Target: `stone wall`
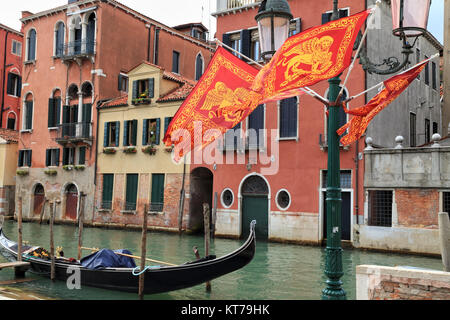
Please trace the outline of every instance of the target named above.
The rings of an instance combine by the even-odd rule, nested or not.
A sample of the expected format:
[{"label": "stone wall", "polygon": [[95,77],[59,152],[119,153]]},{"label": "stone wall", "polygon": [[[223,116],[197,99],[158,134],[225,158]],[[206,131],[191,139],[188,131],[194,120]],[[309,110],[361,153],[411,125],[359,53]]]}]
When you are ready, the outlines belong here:
[{"label": "stone wall", "polygon": [[401,267],[390,267],[367,265],[361,265],[356,267],[356,288],[357,300],[450,300],[450,273],[441,271],[415,268]]},{"label": "stone wall", "polygon": [[15,197],[15,186],[2,186],[4,187],[0,187],[0,215],[10,216],[14,215]]}]

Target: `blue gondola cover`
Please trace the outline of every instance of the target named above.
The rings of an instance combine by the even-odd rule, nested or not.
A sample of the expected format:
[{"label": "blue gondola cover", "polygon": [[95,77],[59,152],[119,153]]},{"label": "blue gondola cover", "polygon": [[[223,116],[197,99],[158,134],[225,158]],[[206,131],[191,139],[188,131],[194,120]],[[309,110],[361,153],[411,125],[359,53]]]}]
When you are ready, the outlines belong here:
[{"label": "blue gondola cover", "polygon": [[115,254],[114,252],[132,255],[132,253],[128,250],[117,250],[113,251],[108,249],[103,249],[99,251],[83,258],[82,258],[80,262],[82,266],[89,269],[94,270],[102,269],[111,267],[112,268],[135,268],[136,266],[135,262],[133,258],[123,256]]}]

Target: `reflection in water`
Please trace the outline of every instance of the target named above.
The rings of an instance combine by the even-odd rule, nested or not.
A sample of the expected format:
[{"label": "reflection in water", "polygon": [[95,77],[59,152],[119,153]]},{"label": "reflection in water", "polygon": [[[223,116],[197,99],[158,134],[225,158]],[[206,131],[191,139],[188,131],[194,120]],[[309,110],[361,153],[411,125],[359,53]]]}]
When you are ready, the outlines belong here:
[{"label": "reflection in water", "polygon": [[[325,263],[325,249],[320,247],[302,246],[257,241],[255,258],[251,263],[242,269],[212,281],[212,293],[206,293],[204,284],[182,290],[156,295],[147,295],[146,299],[154,299],[200,300],[204,299],[219,300],[293,300],[320,299],[322,290],[325,286],[326,278],[323,271]],[[355,284],[355,270],[357,265],[366,264],[374,264],[390,266],[405,265],[442,270],[442,263],[440,259],[407,255],[377,253],[345,249],[343,255],[344,275],[342,281],[348,299],[356,299]],[[204,240],[202,236],[173,234],[152,232],[147,235],[147,256],[160,260],[178,264],[195,260],[192,247],[197,246],[201,255],[204,254]],[[64,282],[58,281],[53,283],[46,278],[28,274],[37,281],[14,285],[14,287],[38,295],[60,299],[86,300],[91,299],[137,299],[137,294],[124,293],[87,287],[77,290],[68,290]],[[91,228],[84,228],[83,245],[87,247],[118,249],[127,249],[139,256],[141,236],[140,231],[111,230]],[[54,226],[55,246],[62,246],[66,257],[77,257],[78,229],[73,226],[58,226]],[[23,226],[23,238],[32,245],[39,245],[49,249],[49,226],[26,222]],[[210,252],[220,257],[231,252],[239,247],[245,240],[215,239],[211,242]],[[11,221],[6,221],[4,227],[5,234],[12,239],[17,239],[17,225]],[[3,270],[0,274],[0,281],[10,280],[14,278],[14,270]],[[0,256],[0,263],[5,261]],[[85,256],[91,252],[84,252]]]}]

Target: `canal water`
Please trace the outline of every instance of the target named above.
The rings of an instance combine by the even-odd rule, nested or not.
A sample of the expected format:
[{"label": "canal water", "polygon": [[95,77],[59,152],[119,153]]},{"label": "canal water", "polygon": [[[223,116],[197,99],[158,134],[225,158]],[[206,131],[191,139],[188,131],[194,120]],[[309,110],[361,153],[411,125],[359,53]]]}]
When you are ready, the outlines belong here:
[{"label": "canal water", "polygon": [[[255,257],[251,263],[242,269],[212,281],[212,292],[206,293],[204,284],[190,288],[157,295],[148,295],[144,298],[151,300],[316,300],[321,299],[321,291],[325,286],[326,279],[323,273],[325,261],[325,249],[320,247],[304,246],[257,241]],[[359,250],[345,249],[343,255],[344,275],[342,279],[348,300],[356,299],[356,285],[355,270],[357,265],[370,264],[389,266],[400,265],[442,270],[441,259],[409,255],[378,253]],[[46,278],[27,273],[35,281],[4,286],[0,286],[29,293],[41,297],[70,300],[137,300],[137,294],[124,293],[87,287],[83,287],[79,290],[69,290],[63,281],[52,282]],[[162,261],[178,264],[194,260],[193,246],[197,246],[201,255],[204,254],[204,241],[202,236],[176,234],[156,232],[149,232],[147,238],[147,256]],[[83,239],[83,246],[88,247],[118,249],[127,249],[136,255],[140,255],[140,243],[141,235],[140,231],[111,230],[92,228],[84,228]],[[62,246],[66,257],[77,257],[78,231],[76,226],[54,225],[55,246]],[[49,250],[49,226],[35,223],[23,223],[23,240],[32,245],[39,245]],[[236,249],[245,241],[225,239],[213,239],[210,252],[220,257]],[[17,224],[13,221],[5,221],[3,229],[9,238],[17,240]],[[0,270],[0,284],[14,279],[14,270]],[[0,255],[0,263],[7,261]]]}]

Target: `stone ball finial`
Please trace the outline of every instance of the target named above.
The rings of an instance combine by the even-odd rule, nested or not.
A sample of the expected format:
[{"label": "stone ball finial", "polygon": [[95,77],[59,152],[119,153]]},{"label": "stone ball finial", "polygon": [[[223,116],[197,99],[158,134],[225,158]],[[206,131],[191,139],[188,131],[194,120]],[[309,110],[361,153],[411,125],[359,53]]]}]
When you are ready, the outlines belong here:
[{"label": "stone ball finial", "polygon": [[397,146],[394,148],[399,149],[403,148],[404,137],[402,136],[397,136],[395,139],[396,144],[397,142]]},{"label": "stone ball finial", "polygon": [[371,137],[367,137],[366,140],[366,142],[367,146],[365,150],[372,150],[373,148],[373,139]]},{"label": "stone ball finial", "polygon": [[430,139],[434,142],[433,143],[432,147],[438,147],[440,146],[439,142],[441,139],[441,138],[440,134],[436,133],[437,134],[433,134],[432,139]]}]

